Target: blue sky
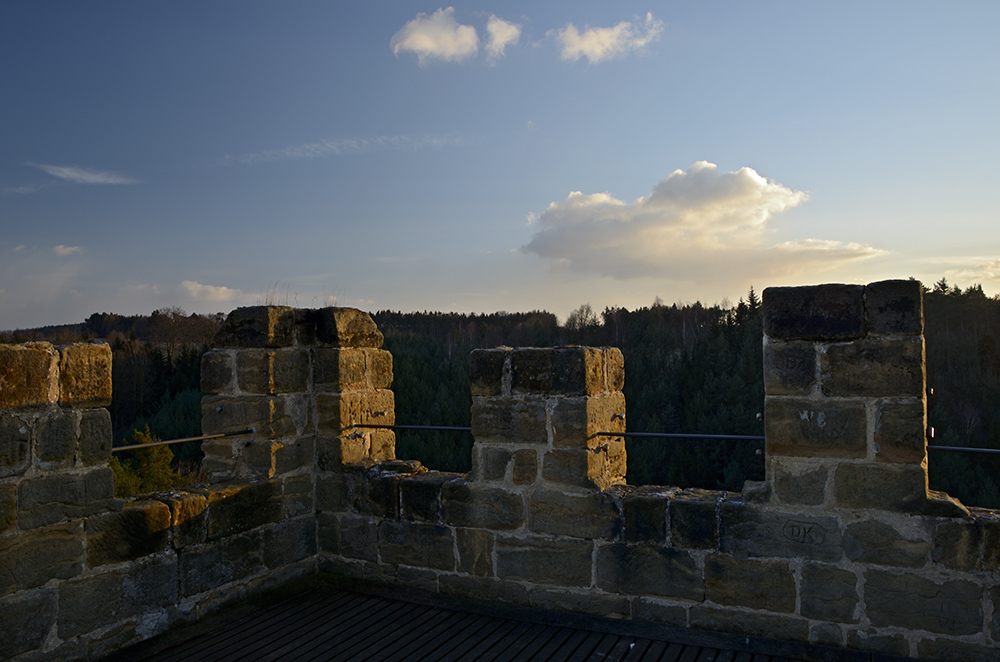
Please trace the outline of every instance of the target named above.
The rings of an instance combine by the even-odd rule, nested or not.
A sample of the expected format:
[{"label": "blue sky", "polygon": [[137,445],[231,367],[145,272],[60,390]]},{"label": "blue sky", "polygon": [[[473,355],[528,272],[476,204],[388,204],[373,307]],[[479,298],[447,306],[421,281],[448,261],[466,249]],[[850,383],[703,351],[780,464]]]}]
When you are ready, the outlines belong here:
[{"label": "blue sky", "polygon": [[770,286],[912,277],[1000,291],[1000,188],[994,180],[1000,145],[1000,3],[850,2],[471,2],[446,5],[415,2],[13,2],[0,4],[0,329],[78,322],[94,312],[143,313],[169,306],[209,313],[265,302],[302,306],[343,305],[367,309],[485,312],[548,309],[563,318],[578,305],[640,307],[655,301],[716,303]]}]

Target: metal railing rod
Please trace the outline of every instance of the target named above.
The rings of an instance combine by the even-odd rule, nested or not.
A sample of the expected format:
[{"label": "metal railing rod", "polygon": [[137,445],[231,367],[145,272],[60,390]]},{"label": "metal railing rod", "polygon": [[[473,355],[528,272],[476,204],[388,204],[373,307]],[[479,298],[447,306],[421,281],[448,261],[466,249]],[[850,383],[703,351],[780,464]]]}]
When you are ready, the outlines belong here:
[{"label": "metal railing rod", "polygon": [[985,454],[1000,454],[1000,449],[964,447],[960,447],[928,445],[927,450],[944,451],[961,452]]},{"label": "metal railing rod", "polygon": [[721,434],[712,434],[658,433],[636,432],[597,432],[594,436],[635,437],[666,438],[708,439],[760,441],[766,440],[764,436]]},{"label": "metal railing rod", "polygon": [[194,441],[201,441],[219,438],[249,434],[253,433],[254,429],[246,429],[246,430],[184,438],[160,441],[116,447],[112,447],[111,452],[115,452],[139,449],[145,449],[153,447],[183,443]]}]

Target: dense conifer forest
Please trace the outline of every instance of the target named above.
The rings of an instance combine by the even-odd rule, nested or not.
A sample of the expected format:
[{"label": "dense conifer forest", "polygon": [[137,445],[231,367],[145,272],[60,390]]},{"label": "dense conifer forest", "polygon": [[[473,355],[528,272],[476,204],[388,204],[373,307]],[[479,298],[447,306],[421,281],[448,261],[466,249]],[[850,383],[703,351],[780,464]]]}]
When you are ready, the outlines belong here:
[{"label": "dense conifer forest", "polygon": [[[550,312],[474,314],[378,312],[372,315],[385,337],[385,348],[393,353],[396,419],[399,424],[463,426],[470,425],[469,354],[475,347],[579,345],[618,346],[625,356],[628,431],[715,434],[763,435],[763,390],[760,298],[753,288],[734,305],[665,305],[659,301],[640,309],[608,308],[598,314],[584,303],[561,326]],[[200,435],[199,361],[223,316],[188,315],[175,308],[143,316],[93,315],[81,324],[0,334],[0,341],[49,340],[59,344],[100,337],[112,345],[114,393],[111,411],[116,446],[151,437],[164,439]],[[930,423],[935,445],[1000,448],[1000,297],[988,297],[978,285],[961,291],[943,279],[925,291],[925,324]],[[739,490],[746,479],[763,479],[762,442],[746,441],[628,439],[628,483]],[[929,451],[930,487],[951,493],[968,505],[1000,508],[1000,456]],[[473,437],[469,433],[398,431],[397,455],[441,470],[468,471]],[[201,455],[196,443],[173,447],[173,468],[194,472]],[[122,458],[138,468],[141,457]]]}]

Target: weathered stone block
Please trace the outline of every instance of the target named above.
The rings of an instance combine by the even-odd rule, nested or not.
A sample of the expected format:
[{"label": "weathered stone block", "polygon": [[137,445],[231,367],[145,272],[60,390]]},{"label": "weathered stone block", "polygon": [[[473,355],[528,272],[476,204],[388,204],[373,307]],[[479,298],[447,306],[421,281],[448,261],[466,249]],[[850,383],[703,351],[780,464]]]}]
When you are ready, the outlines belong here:
[{"label": "weathered stone block", "polygon": [[513,484],[519,486],[534,483],[538,477],[538,465],[537,452],[533,449],[520,449],[513,452],[513,464],[511,470],[511,477]]},{"label": "weathered stone block", "polygon": [[283,518],[288,519],[310,514],[316,511],[314,495],[314,477],[309,474],[302,474],[284,477],[282,481]]},{"label": "weathered stone block", "polygon": [[[983,511],[975,509],[971,518],[951,519],[939,519],[934,523],[933,542],[933,560],[947,567],[965,571],[996,572],[1000,569],[1000,515],[992,511]],[[1000,614],[1000,602],[994,602],[998,606],[996,613]]]},{"label": "weathered stone block", "polygon": [[290,565],[317,553],[317,544],[316,521],[313,517],[301,517],[294,519],[287,519],[263,530],[262,535],[262,556],[264,564],[267,568],[272,570]]},{"label": "weathered stone block", "polygon": [[587,494],[566,494],[559,491],[537,490],[530,494],[528,501],[528,528],[534,532],[556,536],[591,539],[610,539],[616,536],[620,525],[618,511],[610,497],[598,492]]},{"label": "weathered stone block", "polygon": [[718,503],[725,493],[698,489],[689,489],[677,493],[668,503],[671,538],[674,546],[698,549],[717,549],[719,545],[719,530],[716,509]]},{"label": "weathered stone block", "polygon": [[927,478],[925,469],[920,466],[879,464],[875,465],[859,464],[842,464],[837,468],[834,480],[836,504],[844,508],[866,509],[871,508],[912,512],[920,510],[927,498]]},{"label": "weathered stone block", "polygon": [[207,513],[208,501],[203,494],[183,492],[173,492],[156,497],[169,508],[171,517],[172,541],[174,548],[179,549],[187,546],[205,542],[207,535]]},{"label": "weathered stone block", "polygon": [[801,609],[800,613],[807,618],[823,621],[832,621],[844,623],[854,623],[858,621],[859,609],[859,599],[858,579],[854,573],[836,567],[812,563],[805,563],[802,570]]},{"label": "weathered stone block", "polygon": [[909,643],[902,634],[880,634],[873,630],[868,631],[862,630],[850,630],[847,635],[847,646],[850,648],[903,657],[909,657]]},{"label": "weathered stone block", "polygon": [[220,538],[208,544],[187,547],[179,551],[180,593],[186,597],[208,591],[263,571],[262,546],[261,533],[256,531]]},{"label": "weathered stone block", "polygon": [[32,592],[0,601],[0,621],[3,625],[4,636],[0,638],[0,659],[9,660],[21,654],[36,650],[42,647],[56,621],[57,613],[56,590],[43,590]]},{"label": "weathered stone block", "polygon": [[17,490],[15,484],[0,484],[0,535],[4,534],[15,529],[17,524]]},{"label": "weathered stone block", "polygon": [[200,375],[200,389],[203,393],[216,394],[228,393],[234,391],[236,384],[234,380],[235,370],[235,353],[231,350],[212,349],[202,355]]},{"label": "weathered stone block", "polygon": [[[366,391],[355,391],[336,394],[317,394],[316,399],[317,430],[321,435],[338,436],[353,425],[362,424],[393,425],[395,421],[394,412],[394,396],[392,390],[370,390]],[[362,428],[359,432],[368,432]]]},{"label": "weathered stone block", "polygon": [[587,587],[591,585],[593,545],[592,541],[566,539],[518,538],[506,536],[497,537],[495,552],[497,577],[504,580],[523,581],[551,585]]},{"label": "weathered stone block", "polygon": [[84,549],[83,527],[78,524],[63,524],[35,530],[18,535],[0,538],[0,595],[39,587],[54,579],[69,579],[83,573]]},{"label": "weathered stone block", "polygon": [[399,486],[404,475],[392,472],[381,471],[377,465],[363,474],[350,474],[347,479],[348,495],[352,510],[361,514],[382,517],[399,518]]},{"label": "weathered stone block", "polygon": [[864,458],[867,453],[867,417],[864,404],[860,402],[824,402],[795,398],[783,398],[767,397],[765,403],[766,453],[768,457],[785,456],[856,458]]},{"label": "weathered stone block", "polygon": [[738,560],[728,555],[711,554],[705,558],[705,598],[718,604],[745,607],[776,612],[792,613],[795,609],[796,591],[794,575],[788,563],[777,561]]},{"label": "weathered stone block", "polygon": [[825,395],[839,397],[907,397],[922,398],[925,390],[924,353],[923,339],[919,337],[896,339],[860,339],[850,343],[829,345],[820,357],[820,366],[822,391]]},{"label": "weathered stone block", "polygon": [[674,492],[657,487],[641,486],[629,489],[622,495],[622,506],[624,522],[624,539],[629,542],[647,542],[665,544],[666,540],[668,503]]},{"label": "weathered stone block", "polygon": [[687,607],[655,598],[640,597],[632,600],[632,618],[637,621],[656,623],[681,628],[687,628]]},{"label": "weathered stone block", "polygon": [[491,532],[479,529],[456,528],[455,532],[457,556],[457,565],[456,569],[460,572],[480,577],[493,577],[493,562],[494,536]]},{"label": "weathered stone block", "polygon": [[297,471],[306,468],[310,468],[314,465],[316,453],[316,444],[315,437],[297,437],[293,440],[283,440],[273,452],[274,474],[279,475]]},{"label": "weathered stone block", "polygon": [[817,506],[825,503],[828,472],[826,467],[820,467],[802,470],[802,467],[793,467],[776,459],[771,465],[773,494],[781,503],[789,505],[812,506]]},{"label": "weathered stone block", "polygon": [[853,523],[848,526],[843,539],[845,556],[856,563],[918,568],[925,565],[930,556],[931,545],[928,539],[905,536],[887,523],[872,519]]},{"label": "weathered stone block", "polygon": [[50,410],[36,421],[37,446],[36,451],[36,461],[40,467],[47,471],[70,468],[74,465],[78,438],[78,421],[77,412],[60,410]]},{"label": "weathered stone block", "polygon": [[867,284],[865,291],[865,306],[869,333],[891,335],[919,335],[923,333],[923,297],[920,282],[915,280],[890,280]]},{"label": "weathered stone block", "polygon": [[108,564],[132,560],[165,550],[168,544],[171,522],[170,507],[159,501],[139,501],[127,504],[123,510],[101,514],[88,518],[86,525],[87,541],[87,561],[90,569]]},{"label": "weathered stone block", "polygon": [[280,519],[282,515],[282,505],[279,483],[272,481],[251,483],[231,483],[214,485],[198,490],[205,495],[208,506],[207,529],[208,541],[255,528]]},{"label": "weathered stone block", "polygon": [[515,605],[526,606],[530,604],[530,598],[527,589],[520,583],[499,581],[488,578],[460,575],[441,574],[438,578],[438,583],[441,593],[479,600]]},{"label": "weathered stone block", "polygon": [[275,438],[296,434],[295,421],[285,407],[285,399],[281,397],[261,395],[254,396],[207,396],[202,399],[202,429],[205,434],[233,432],[245,429],[253,429],[257,438]]},{"label": "weathered stone block", "polygon": [[432,471],[426,472],[402,478],[399,483],[400,499],[400,513],[403,518],[414,520],[436,522],[441,519],[441,500],[442,486],[450,481],[465,477],[462,474]]},{"label": "weathered stone block", "polygon": [[653,595],[700,601],[705,598],[705,586],[700,569],[690,551],[645,545],[613,544],[598,548],[596,564],[596,585],[604,591],[628,595]]},{"label": "weathered stone block", "polygon": [[18,524],[21,529],[30,529],[55,523],[65,519],[80,518],[99,511],[108,505],[113,495],[113,473],[109,467],[99,467],[91,470],[85,474],[59,474],[23,480],[18,486]]},{"label": "weathered stone block", "polygon": [[772,339],[811,339],[842,340],[861,337],[865,330],[864,303],[864,287],[859,285],[828,284],[815,286],[797,287],[767,287],[762,294],[764,333]]},{"label": "weathered stone block", "polygon": [[315,327],[315,339],[318,343],[340,347],[362,347],[381,348],[383,341],[383,336],[368,313],[352,308],[329,307],[320,309],[304,311],[305,319]]},{"label": "weathered stone block", "polygon": [[346,477],[340,473],[319,472],[316,477],[316,509],[321,512],[345,512],[349,507],[348,491]]},{"label": "weathered stone block", "polygon": [[720,550],[730,554],[747,554],[758,557],[803,558],[835,562],[843,557],[842,532],[837,518],[776,510],[729,500],[721,504]]},{"label": "weathered stone block", "polygon": [[470,384],[472,397],[509,395],[503,388],[505,371],[509,373],[509,365],[508,360],[512,353],[510,349],[476,349],[470,353]]},{"label": "weathered stone block", "polygon": [[874,438],[877,462],[898,463],[921,464],[926,456],[926,429],[925,404],[922,399],[914,399],[902,402],[896,401],[882,402],[878,404],[875,415]]},{"label": "weathered stone block", "polygon": [[287,349],[245,349],[236,353],[237,384],[241,391],[251,394],[275,395],[281,393],[306,391],[309,374],[309,355],[306,349],[289,348]]},{"label": "weathered stone block", "polygon": [[866,614],[874,627],[899,627],[914,630],[922,630],[951,635],[971,635],[981,631],[983,622],[983,588],[970,581],[958,580],[948,580],[937,582],[913,573],[898,574],[888,571],[870,570],[865,573],[865,592]]},{"label": "weathered stone block", "polygon": [[59,398],[59,386],[58,353],[50,343],[28,343],[17,345],[0,344],[0,407],[20,407],[44,405],[57,402]]},{"label": "weathered stone block", "polygon": [[174,604],[178,599],[178,571],[177,560],[173,557],[156,556],[143,563],[133,563],[128,569],[93,576],[61,584],[58,588],[58,635],[64,639],[82,635],[151,610],[160,610],[164,604]]},{"label": "weathered stone block", "polygon": [[588,347],[560,347],[556,348],[523,348],[513,350],[511,357],[511,390],[513,394],[536,394],[587,395],[599,393],[607,390],[606,374],[604,364],[604,354],[602,350]]},{"label": "weathered stone block", "polygon": [[812,392],[816,382],[816,347],[814,343],[806,341],[782,341],[766,340],[763,349],[763,370],[765,395],[806,395]]},{"label": "weathered stone block", "polygon": [[352,558],[373,561],[377,561],[378,549],[377,528],[369,517],[347,516],[339,519],[338,524],[339,545],[336,551],[340,555]]},{"label": "weathered stone block", "polygon": [[382,350],[354,348],[317,348],[312,351],[313,361],[313,382],[318,389],[334,392],[390,388],[393,374],[391,353]]},{"label": "weathered stone block", "polygon": [[921,660],[939,660],[953,662],[995,662],[997,658],[997,651],[995,642],[991,645],[985,645],[974,643],[970,643],[939,637],[941,638],[923,638],[917,642],[917,654]]},{"label": "weathered stone block", "polygon": [[102,343],[80,343],[63,347],[60,352],[60,404],[64,406],[83,407],[103,407],[111,404],[112,394],[112,353],[109,345]]},{"label": "weathered stone block", "polygon": [[690,611],[690,627],[700,629],[726,632],[789,641],[807,641],[809,634],[809,621],[788,615],[779,615],[748,612],[744,610],[729,609],[706,605],[694,605]]},{"label": "weathered stone block", "polygon": [[31,429],[32,423],[28,418],[19,416],[11,412],[0,412],[0,478],[24,474],[31,462],[30,451]]},{"label": "weathered stone block", "polygon": [[472,400],[471,421],[472,433],[475,438],[484,442],[490,442],[534,444],[544,444],[548,442],[547,419],[545,401],[538,399],[528,400],[509,398],[489,398],[477,397]]},{"label": "weathered stone block", "polygon": [[113,433],[110,415],[105,408],[84,411],[80,419],[79,458],[84,465],[102,465],[110,460]]},{"label": "weathered stone block", "polygon": [[452,529],[443,525],[384,520],[378,526],[379,551],[381,562],[426,567],[450,571],[455,569],[455,537]]},{"label": "weathered stone block", "polygon": [[294,345],[296,337],[296,327],[294,311],[291,307],[277,306],[253,306],[238,308],[230,313],[210,343],[216,348],[229,347],[285,347]]},{"label": "weathered stone block", "polygon": [[525,520],[525,509],[521,496],[501,489],[476,487],[463,480],[454,480],[442,484],[442,520],[448,525],[499,530],[509,530],[521,527]]},{"label": "weathered stone block", "polygon": [[608,438],[595,436],[599,432],[625,432],[625,399],[622,393],[616,392],[594,396],[560,398],[555,400],[551,415],[552,441],[553,446],[559,448],[593,448],[606,442]]},{"label": "weathered stone block", "polygon": [[506,448],[491,446],[483,444],[475,444],[472,450],[473,462],[471,477],[476,481],[504,481],[507,469],[512,459],[512,452]]},{"label": "weathered stone block", "polygon": [[574,590],[545,588],[533,588],[530,592],[531,605],[535,608],[587,614],[604,618],[624,619],[631,617],[631,602],[628,596],[603,594],[592,590]]}]

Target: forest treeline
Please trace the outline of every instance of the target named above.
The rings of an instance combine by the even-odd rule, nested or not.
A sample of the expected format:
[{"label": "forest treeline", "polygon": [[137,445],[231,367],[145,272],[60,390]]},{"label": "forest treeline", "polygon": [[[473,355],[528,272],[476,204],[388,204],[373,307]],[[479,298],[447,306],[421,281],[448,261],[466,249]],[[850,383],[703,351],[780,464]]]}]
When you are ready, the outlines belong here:
[{"label": "forest treeline", "polygon": [[[572,344],[619,347],[625,357],[627,425],[630,432],[764,435],[760,297],[752,288],[736,305],[664,305],[661,301],[633,310],[611,306],[598,313],[584,303],[562,324],[549,312],[474,314],[382,311],[372,314],[393,357],[397,424],[470,426],[469,356],[472,349],[505,346],[551,346]],[[175,308],[143,316],[93,315],[82,324],[4,334],[2,341],[45,340],[62,343],[98,338],[108,340],[114,353],[112,416],[116,446],[145,438],[174,438],[200,435],[199,361],[223,316],[187,315]],[[1000,296],[987,297],[979,285],[962,290],[943,279],[924,291],[928,386],[934,390],[927,403],[934,445],[1000,448]],[[628,483],[739,490],[745,480],[763,479],[762,441],[628,439]],[[929,451],[930,487],[951,493],[970,505],[1000,508],[1000,456]],[[442,470],[467,471],[471,463],[472,436],[468,433],[397,431],[397,455]],[[175,447],[174,466],[197,463],[201,456],[195,443]]]}]

